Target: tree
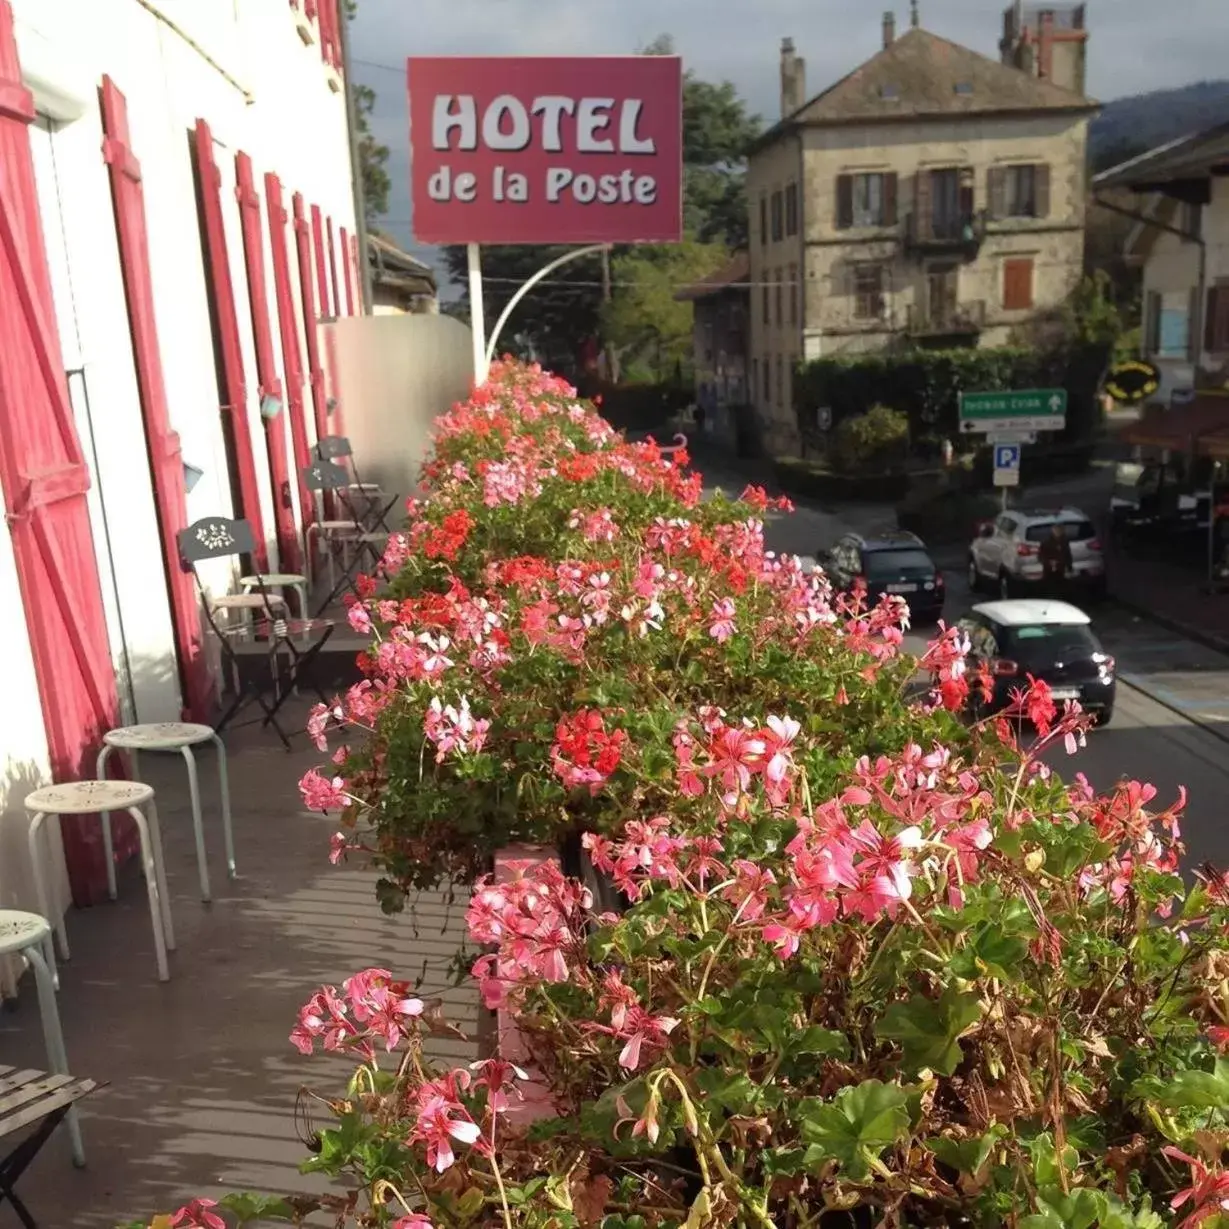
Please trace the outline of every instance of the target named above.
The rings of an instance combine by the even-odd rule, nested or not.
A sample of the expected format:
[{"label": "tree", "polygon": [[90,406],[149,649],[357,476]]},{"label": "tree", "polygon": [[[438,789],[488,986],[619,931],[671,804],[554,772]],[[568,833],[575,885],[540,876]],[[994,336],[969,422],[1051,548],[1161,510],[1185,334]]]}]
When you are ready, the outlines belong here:
[{"label": "tree", "polygon": [[[386,167],[390,152],[388,146],[377,142],[371,130],[370,121],[376,99],[375,91],[369,86],[353,83],[357,133],[357,149],[362,186],[365,218],[369,225],[387,213],[391,183]],[[357,12],[357,0],[343,0],[346,21],[353,22]]]},{"label": "tree", "polygon": [[729,258],[725,245],[688,241],[681,244],[626,252],[613,261],[615,292],[602,314],[603,334],[618,348],[621,358],[629,362],[639,358],[643,364],[654,368],[658,379],[666,378],[680,366],[691,365],[693,309],[691,302],[678,302],[674,296],[680,286],[694,282],[715,271]]},{"label": "tree", "polygon": [[[761,130],[761,119],[750,113],[731,82],[709,83],[687,71],[684,75],[683,100],[684,221],[687,232],[702,242],[718,239],[735,249],[747,245],[748,223],[745,189],[746,150]],[[662,34],[643,50],[643,55],[674,55],[672,37]]]},{"label": "tree", "polygon": [[[688,72],[684,76],[683,103],[684,218],[687,235],[701,242],[718,241],[735,248],[746,244],[745,149],[761,128],[758,116],[750,115],[732,83],[709,84]],[[541,357],[572,373],[587,342],[597,336],[602,316],[601,278],[598,257],[564,266],[522,300],[510,324],[532,339]],[[568,249],[561,247],[491,247],[483,249],[484,297],[488,324],[494,320],[525,277]],[[636,259],[616,281],[633,280],[670,247],[615,249],[616,264],[635,253]],[[452,279],[465,286],[467,265],[464,247],[449,247],[444,255]],[[654,55],[674,54],[670,36],[660,36],[641,52]],[[688,306],[675,303],[680,312],[691,314]]]}]

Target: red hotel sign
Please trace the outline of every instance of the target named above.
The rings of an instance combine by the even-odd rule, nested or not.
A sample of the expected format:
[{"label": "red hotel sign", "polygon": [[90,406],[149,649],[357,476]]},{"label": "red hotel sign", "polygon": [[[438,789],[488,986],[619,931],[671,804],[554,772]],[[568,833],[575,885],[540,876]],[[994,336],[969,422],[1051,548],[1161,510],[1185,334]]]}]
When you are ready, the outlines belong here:
[{"label": "red hotel sign", "polygon": [[680,240],[682,232],[681,62],[678,57],[625,56],[581,58],[521,57],[411,57],[408,62],[413,229],[416,239],[423,243],[560,244]]}]

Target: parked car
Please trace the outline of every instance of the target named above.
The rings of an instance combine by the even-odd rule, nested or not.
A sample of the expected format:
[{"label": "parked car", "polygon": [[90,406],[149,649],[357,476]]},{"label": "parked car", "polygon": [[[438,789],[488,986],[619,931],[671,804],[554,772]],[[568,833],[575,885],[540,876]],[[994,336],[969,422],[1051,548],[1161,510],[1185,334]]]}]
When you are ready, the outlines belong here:
[{"label": "parked car", "polygon": [[877,535],[848,534],[840,539],[830,551],[819,553],[818,559],[836,590],[850,592],[860,577],[865,582],[868,602],[876,605],[886,593],[897,595],[907,600],[914,623],[936,622],[941,616],[946,594],[944,578],[919,536],[906,531],[892,531]]},{"label": "parked car", "polygon": [[1017,599],[978,604],[960,624],[971,640],[970,666],[987,666],[995,684],[990,705],[973,698],[980,713],[1000,711],[1010,703],[1011,691],[1026,687],[1028,674],[1049,684],[1056,701],[1076,700],[1095,717],[1097,725],[1106,725],[1112,717],[1116,693],[1115,660],[1104,649],[1090,627],[1090,616],[1067,602],[1044,599]]},{"label": "parked car", "polygon": [[1077,508],[1066,507],[1059,509],[1009,510],[980,525],[968,553],[968,583],[974,593],[991,586],[1003,600],[1041,585],[1044,576],[1039,555],[1041,544],[1052,535],[1055,524],[1061,524],[1070,543],[1074,573],[1067,581],[1080,589],[1093,601],[1104,595],[1106,582],[1103,548],[1093,521]]}]

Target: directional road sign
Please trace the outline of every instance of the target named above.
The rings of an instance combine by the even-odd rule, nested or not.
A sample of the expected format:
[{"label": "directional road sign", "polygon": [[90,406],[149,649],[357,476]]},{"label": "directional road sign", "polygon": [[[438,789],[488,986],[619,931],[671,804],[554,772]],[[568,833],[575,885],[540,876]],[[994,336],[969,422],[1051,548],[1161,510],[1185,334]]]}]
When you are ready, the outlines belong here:
[{"label": "directional road sign", "polygon": [[1043,389],[961,393],[959,409],[961,433],[986,433],[992,431],[1020,431],[1058,430],[1065,426],[1068,396],[1064,389]]},{"label": "directional road sign", "polygon": [[1006,431],[995,428],[987,433],[986,442],[991,445],[1004,444],[1034,444],[1038,441],[1036,432],[1028,431]]},{"label": "directional road sign", "polygon": [[1000,487],[1019,486],[1021,447],[1018,443],[999,443],[994,446],[994,485]]}]

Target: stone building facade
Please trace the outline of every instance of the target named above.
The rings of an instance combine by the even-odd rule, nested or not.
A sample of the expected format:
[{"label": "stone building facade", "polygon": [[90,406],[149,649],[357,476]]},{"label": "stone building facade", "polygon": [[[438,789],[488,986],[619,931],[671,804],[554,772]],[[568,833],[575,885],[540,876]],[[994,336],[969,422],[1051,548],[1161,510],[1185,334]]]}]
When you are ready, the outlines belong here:
[{"label": "stone building facade", "polygon": [[1085,219],[1087,126],[1096,109],[1081,91],[976,53],[915,26],[898,39],[891,14],[887,14],[881,52],[825,91],[805,102],[803,66],[788,38],[781,49],[782,119],[759,140],[749,159],[751,330],[750,383],[770,448],[789,452],[799,445],[791,376],[796,363],[817,357],[913,346],[997,346],[1063,304],[1082,276]]}]

